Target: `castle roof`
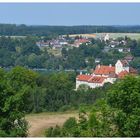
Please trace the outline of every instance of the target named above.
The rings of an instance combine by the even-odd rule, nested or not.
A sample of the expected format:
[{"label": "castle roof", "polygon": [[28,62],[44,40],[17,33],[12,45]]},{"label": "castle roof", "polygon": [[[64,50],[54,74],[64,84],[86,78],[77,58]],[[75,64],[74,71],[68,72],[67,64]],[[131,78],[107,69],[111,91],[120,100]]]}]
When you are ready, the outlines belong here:
[{"label": "castle roof", "polygon": [[101,83],[107,78],[105,77],[93,76],[92,78],[88,80],[88,82],[93,83]]},{"label": "castle roof", "polygon": [[96,68],[94,72],[93,73],[97,75],[108,75],[114,73],[115,73],[115,67],[113,66],[108,66],[100,65],[102,66],[99,65],[97,66],[96,67]]},{"label": "castle roof", "polygon": [[123,71],[122,71],[118,74],[118,78],[120,78],[120,79],[125,77],[125,76],[129,74],[129,72],[125,70]]},{"label": "castle roof", "polygon": [[93,76],[91,75],[86,75],[82,74],[77,76],[77,80],[82,81],[87,81]]},{"label": "castle roof", "polygon": [[129,71],[131,74],[137,74],[139,72],[137,70],[131,67],[130,66]]},{"label": "castle roof", "polygon": [[120,60],[123,66],[126,67],[124,66],[129,66],[129,64],[127,60]]},{"label": "castle roof", "polygon": [[83,81],[91,83],[101,83],[107,78],[105,77],[96,76],[90,75],[85,75],[81,74],[83,75],[78,75],[77,78],[78,81]]}]

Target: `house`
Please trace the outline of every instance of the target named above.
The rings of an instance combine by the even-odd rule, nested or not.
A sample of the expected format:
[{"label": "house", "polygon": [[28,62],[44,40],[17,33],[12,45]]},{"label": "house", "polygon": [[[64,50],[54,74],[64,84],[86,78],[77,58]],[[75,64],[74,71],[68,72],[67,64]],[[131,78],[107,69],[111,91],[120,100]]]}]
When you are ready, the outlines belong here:
[{"label": "house", "polygon": [[115,40],[112,40],[110,43],[110,47],[113,48],[114,48],[119,45],[119,42]]},{"label": "house", "polygon": [[83,84],[84,84],[92,88],[100,87],[103,86],[104,82],[105,84],[106,77],[102,77],[90,75],[86,75],[80,74],[82,75],[78,75],[76,79],[76,88],[77,90],[79,86]]},{"label": "house", "polygon": [[129,67],[129,65],[128,61],[124,60],[118,60],[115,65],[116,66],[112,66],[111,64],[108,66],[98,64],[91,74],[81,74],[76,77],[76,88],[77,90],[79,86],[83,84],[89,86],[91,88],[101,87],[104,86],[105,83],[109,83],[113,84],[117,79],[121,79],[125,77],[127,75],[132,74],[130,75],[135,75],[137,74],[137,70],[133,69],[135,68]]},{"label": "house", "polygon": [[115,65],[115,73],[118,74],[122,71],[126,71],[125,70],[129,72],[129,65],[128,61],[124,60],[118,60],[116,64]]},{"label": "house", "polygon": [[119,53],[120,52],[123,52],[124,51],[123,48],[118,48]]},{"label": "house", "polygon": [[124,40],[121,40],[120,44],[125,45],[128,43]]},{"label": "house", "polygon": [[95,69],[93,73],[94,75],[101,76],[105,76],[105,77],[112,73],[115,73],[115,67],[110,64],[109,66],[106,66],[98,64]]},{"label": "house", "polygon": [[79,47],[79,46],[84,43],[88,43],[91,42],[87,39],[83,38],[81,39],[77,39],[74,41],[74,45],[75,47]]},{"label": "house", "polygon": [[68,45],[68,42],[64,41],[60,41],[60,43],[59,41],[60,45]]},{"label": "house", "polygon": [[62,45],[68,45],[68,41],[67,43],[66,39],[62,39],[64,38],[60,39],[59,40],[59,44]]},{"label": "house", "polygon": [[96,58],[95,61],[95,63],[100,63],[101,59],[100,58]]}]

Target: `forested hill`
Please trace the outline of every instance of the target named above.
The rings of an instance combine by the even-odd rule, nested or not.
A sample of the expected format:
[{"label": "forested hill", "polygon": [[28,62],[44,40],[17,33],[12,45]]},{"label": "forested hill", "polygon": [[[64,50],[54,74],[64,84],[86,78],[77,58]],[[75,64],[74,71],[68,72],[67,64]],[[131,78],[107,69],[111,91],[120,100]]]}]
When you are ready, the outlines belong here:
[{"label": "forested hill", "polygon": [[71,34],[77,34],[92,33],[99,32],[97,33],[104,32],[127,32],[133,33],[131,32],[140,33],[140,25],[138,26],[88,26],[84,25],[78,26],[29,26],[25,25],[7,24],[0,24],[0,35],[15,36],[35,35],[39,36],[54,35]]}]

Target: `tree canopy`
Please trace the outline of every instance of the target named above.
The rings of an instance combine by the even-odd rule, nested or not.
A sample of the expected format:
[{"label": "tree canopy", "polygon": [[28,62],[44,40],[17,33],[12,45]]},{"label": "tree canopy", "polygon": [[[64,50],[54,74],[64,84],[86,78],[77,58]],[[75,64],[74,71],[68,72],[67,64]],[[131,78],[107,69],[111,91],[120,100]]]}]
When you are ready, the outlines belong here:
[{"label": "tree canopy", "polygon": [[[56,136],[79,137],[139,137],[140,135],[140,115],[139,117],[140,109],[140,77],[127,76],[122,80],[119,81],[112,86],[110,88],[107,92],[106,96],[104,98],[97,100],[92,109],[88,115],[84,109],[81,112],[78,119],[71,118],[64,123],[64,126],[58,128],[60,134]],[[46,132],[46,136],[50,136],[48,132],[47,130]],[[68,125],[72,125],[70,128],[66,127]],[[51,131],[52,131],[56,128],[52,128]],[[68,130],[71,128],[73,130]]]},{"label": "tree canopy", "polygon": [[24,117],[29,103],[28,97],[33,93],[31,93],[31,89],[33,89],[35,85],[36,74],[33,72],[24,68],[20,67],[16,67],[7,73],[5,72],[1,69],[0,72],[1,77],[0,80],[0,100],[1,98],[0,105],[0,136],[3,137],[23,137],[27,136],[28,129],[27,124]]}]

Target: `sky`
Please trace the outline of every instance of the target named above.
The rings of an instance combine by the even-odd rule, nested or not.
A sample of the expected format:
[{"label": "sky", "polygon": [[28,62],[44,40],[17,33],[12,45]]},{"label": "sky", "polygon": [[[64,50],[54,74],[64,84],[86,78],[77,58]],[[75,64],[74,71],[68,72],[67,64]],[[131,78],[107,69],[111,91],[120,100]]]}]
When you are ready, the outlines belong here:
[{"label": "sky", "polygon": [[0,23],[5,23],[33,25],[64,25],[68,26],[75,25],[140,25],[140,17],[139,19],[140,11],[140,3],[0,3]]}]

